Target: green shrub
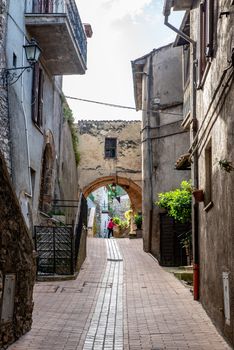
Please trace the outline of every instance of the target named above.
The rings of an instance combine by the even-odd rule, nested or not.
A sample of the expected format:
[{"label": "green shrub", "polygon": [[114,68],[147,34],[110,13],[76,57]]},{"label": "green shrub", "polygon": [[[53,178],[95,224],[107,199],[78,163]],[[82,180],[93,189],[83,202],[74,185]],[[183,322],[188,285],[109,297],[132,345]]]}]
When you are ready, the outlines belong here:
[{"label": "green shrub", "polygon": [[121,221],[122,220],[118,217],[114,217],[113,220],[113,221],[115,224],[120,225]]},{"label": "green shrub", "polygon": [[159,199],[156,203],[160,208],[164,208],[168,211],[168,215],[172,217],[177,221],[182,223],[186,223],[191,221],[192,199],[192,189],[191,182],[183,181],[182,180],[180,188],[168,192],[160,193],[158,194]]}]

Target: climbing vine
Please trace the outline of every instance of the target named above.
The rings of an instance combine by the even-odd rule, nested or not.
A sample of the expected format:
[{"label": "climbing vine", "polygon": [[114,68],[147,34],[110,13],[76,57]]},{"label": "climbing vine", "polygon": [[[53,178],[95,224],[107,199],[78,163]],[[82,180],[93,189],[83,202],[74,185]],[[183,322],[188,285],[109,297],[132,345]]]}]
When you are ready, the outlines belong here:
[{"label": "climbing vine", "polygon": [[65,97],[62,98],[63,114],[64,118],[68,123],[71,133],[73,148],[74,153],[75,157],[76,165],[78,165],[80,161],[80,154],[78,148],[78,144],[79,142],[77,132],[75,125],[75,121],[73,115],[73,113],[66,101]]}]

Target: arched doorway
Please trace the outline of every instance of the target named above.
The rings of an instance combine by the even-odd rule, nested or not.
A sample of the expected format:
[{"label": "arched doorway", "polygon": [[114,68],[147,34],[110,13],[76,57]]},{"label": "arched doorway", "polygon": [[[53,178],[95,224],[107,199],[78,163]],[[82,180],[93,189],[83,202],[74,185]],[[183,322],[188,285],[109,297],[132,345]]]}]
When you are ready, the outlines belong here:
[{"label": "arched doorway", "polygon": [[100,187],[108,185],[113,183],[120,186],[126,191],[129,196],[131,203],[131,204],[133,211],[138,212],[136,211],[141,211],[142,205],[142,189],[134,182],[131,179],[117,176],[105,176],[107,177],[103,177],[99,178],[92,182],[84,188],[83,189],[84,196],[87,197],[90,193],[94,191]]},{"label": "arched doorway", "polygon": [[46,139],[46,142],[43,154],[42,162],[41,185],[40,190],[39,207],[41,211],[46,212],[46,213],[50,211],[51,207],[52,199],[53,195],[54,173],[54,164],[55,154],[53,136],[51,132],[47,131],[45,139]]}]

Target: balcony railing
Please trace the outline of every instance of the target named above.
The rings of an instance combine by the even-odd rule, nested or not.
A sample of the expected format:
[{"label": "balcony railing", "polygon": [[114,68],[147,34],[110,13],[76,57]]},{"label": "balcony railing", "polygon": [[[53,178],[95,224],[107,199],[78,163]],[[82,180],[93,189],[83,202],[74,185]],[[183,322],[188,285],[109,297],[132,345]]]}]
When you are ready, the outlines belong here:
[{"label": "balcony railing", "polygon": [[80,17],[75,1],[76,0],[26,0],[26,5],[25,12],[26,14],[45,15],[51,16],[56,15],[67,15],[67,17],[71,27],[73,36],[76,42],[79,49],[85,65],[87,61],[87,41],[85,33]]}]

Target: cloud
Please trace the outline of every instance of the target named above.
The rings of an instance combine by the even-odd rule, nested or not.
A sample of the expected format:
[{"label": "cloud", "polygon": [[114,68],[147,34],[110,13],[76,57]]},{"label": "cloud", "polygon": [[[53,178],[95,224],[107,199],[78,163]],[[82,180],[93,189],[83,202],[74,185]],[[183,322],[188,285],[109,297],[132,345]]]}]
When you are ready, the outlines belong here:
[{"label": "cloud", "polygon": [[121,19],[127,16],[129,16],[133,19],[143,13],[145,7],[151,4],[153,0],[102,0],[101,3],[102,7],[108,12],[108,17],[109,15],[112,20],[116,20]]}]

